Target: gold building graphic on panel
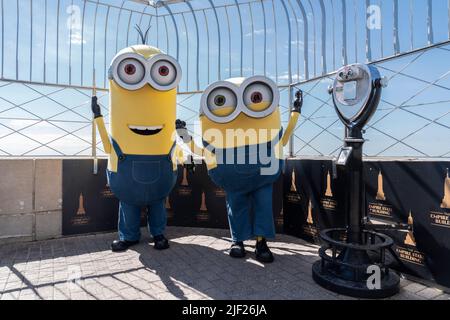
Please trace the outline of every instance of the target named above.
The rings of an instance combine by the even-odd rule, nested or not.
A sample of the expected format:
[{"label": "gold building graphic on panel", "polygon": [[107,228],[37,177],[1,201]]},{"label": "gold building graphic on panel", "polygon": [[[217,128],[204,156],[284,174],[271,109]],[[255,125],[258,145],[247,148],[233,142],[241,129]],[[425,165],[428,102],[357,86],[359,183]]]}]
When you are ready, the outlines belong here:
[{"label": "gold building graphic on panel", "polygon": [[331,184],[331,176],[330,171],[328,171],[327,176],[327,187],[326,191],[325,196],[328,197],[332,198],[333,196],[333,194]]},{"label": "gold building graphic on panel", "polygon": [[292,176],[291,188],[290,191],[293,192],[299,192],[297,191],[296,180],[296,176],[295,169],[293,169]]},{"label": "gold building graphic on panel", "polygon": [[184,168],[183,173],[183,178],[181,184],[181,186],[186,187],[190,186],[189,185],[188,178],[187,180],[188,171],[187,173],[187,168]]},{"label": "gold building graphic on panel", "polygon": [[86,215],[86,211],[84,207],[84,197],[82,193],[80,193],[79,199],[79,203],[77,212],[77,216],[79,216]]},{"label": "gold building graphic on panel", "polygon": [[386,201],[386,197],[384,191],[384,179],[381,171],[379,171],[378,180],[378,189],[376,197],[376,200],[381,201]]},{"label": "gold building graphic on panel", "polygon": [[450,209],[450,172],[448,168],[447,170],[447,175],[444,184],[444,196],[442,201],[441,208],[446,209]]},{"label": "gold building graphic on panel", "polygon": [[200,211],[203,212],[207,212],[208,210],[206,203],[206,194],[204,191],[202,194],[202,199]]},{"label": "gold building graphic on panel", "polygon": [[414,219],[412,215],[412,212],[410,211],[408,219],[408,224],[410,228],[405,239],[404,244],[407,245],[416,247],[416,240],[414,236]]}]

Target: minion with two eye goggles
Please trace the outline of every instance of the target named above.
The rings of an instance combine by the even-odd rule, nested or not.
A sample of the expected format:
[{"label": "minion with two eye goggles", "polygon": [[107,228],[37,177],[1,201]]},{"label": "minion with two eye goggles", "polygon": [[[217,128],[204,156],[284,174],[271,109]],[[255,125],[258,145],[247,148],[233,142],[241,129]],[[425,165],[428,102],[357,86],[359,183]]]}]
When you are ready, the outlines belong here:
[{"label": "minion with two eye goggles", "polygon": [[113,60],[109,71],[110,87],[110,135],[108,135],[97,98],[93,97],[92,106],[96,123],[106,152],[109,156],[107,175],[111,189],[120,201],[119,218],[119,240],[112,243],[112,250],[116,252],[123,251],[140,241],[140,215],[142,207],[147,207],[149,212],[148,219],[149,230],[155,241],[155,249],[162,250],[169,248],[169,243],[164,234],[167,221],[165,200],[175,186],[177,175],[177,165],[181,150],[176,144],[176,105],[177,87],[181,78],[181,68],[176,60],[157,49],[146,45],[128,47],[119,52]]},{"label": "minion with two eye goggles", "polygon": [[257,238],[256,257],[260,262],[269,263],[274,262],[274,257],[267,245],[267,239],[275,238],[275,230],[272,205],[273,185],[280,176],[284,163],[282,159],[284,146],[289,142],[300,116],[303,100],[302,91],[297,92],[297,96],[287,129],[284,131],[281,125],[281,117],[279,107],[280,96],[276,83],[265,77],[258,76],[246,79],[238,78],[217,82],[208,87],[202,96],[200,113],[205,159],[211,179],[226,191],[228,216],[233,243],[229,253],[231,257],[242,258],[246,255],[244,241]]}]

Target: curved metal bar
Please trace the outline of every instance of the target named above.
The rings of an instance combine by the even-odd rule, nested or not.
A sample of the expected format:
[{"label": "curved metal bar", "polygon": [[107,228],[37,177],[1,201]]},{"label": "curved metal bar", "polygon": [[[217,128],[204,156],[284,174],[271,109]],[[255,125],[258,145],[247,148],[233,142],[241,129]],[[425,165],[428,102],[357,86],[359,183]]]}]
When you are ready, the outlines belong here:
[{"label": "curved metal bar", "polygon": [[229,16],[228,11],[226,6],[225,9],[225,14],[227,23],[228,35],[228,45],[229,45],[228,49],[229,71],[229,78],[233,77],[232,76],[232,54],[231,35],[231,30]]},{"label": "curved metal bar", "polygon": [[189,90],[189,62],[190,58],[189,51],[189,42],[190,44],[189,37],[189,30],[188,32],[185,16],[183,12],[182,17],[182,18],[186,34],[186,56],[187,54],[186,61],[186,88],[188,92]]},{"label": "curved metal bar", "polygon": [[[71,15],[70,20],[69,41],[69,62],[68,66],[69,70],[69,85],[73,84],[72,83],[71,81],[72,75],[72,70],[71,66],[72,62],[72,39],[73,35],[72,31],[73,27],[73,18]],[[73,10],[73,0],[71,0],[71,10]],[[69,14],[73,15],[73,11]]]},{"label": "curved metal bar", "polygon": [[[300,9],[303,18],[304,34],[304,41],[303,39],[304,45],[304,62],[305,80],[309,80],[310,79],[309,70],[309,28],[307,14],[305,9],[303,5],[300,0],[297,0],[297,3]],[[346,0],[341,0],[344,1]]]},{"label": "curved metal bar", "polygon": [[117,23],[116,32],[115,51],[117,54],[118,50],[118,42],[119,32],[120,22],[123,10],[124,4],[125,4],[127,0],[122,0],[122,2],[119,13]]},{"label": "curved metal bar", "polygon": [[254,23],[253,12],[252,8],[251,3],[248,3],[249,10],[250,14],[250,18],[252,31],[252,74],[254,77],[255,73],[255,34]]},{"label": "curved metal bar", "polygon": [[1,6],[1,20],[2,34],[1,32],[2,39],[1,46],[2,50],[1,55],[2,53],[1,66],[1,76],[3,79],[4,75],[4,42],[5,44],[4,38],[5,34],[4,29],[4,0],[1,0],[0,4]]},{"label": "curved metal bar", "polygon": [[30,74],[29,78],[30,82],[32,80],[33,60],[33,19],[33,3],[34,2],[30,1]]},{"label": "curved metal bar", "polygon": [[205,25],[207,36],[207,54],[208,58],[207,65],[207,78],[208,80],[207,82],[209,85],[210,81],[210,38],[209,25],[206,14],[205,10],[203,10],[203,13],[205,21]]},{"label": "curved metal bar", "polygon": [[86,3],[87,2],[83,2],[83,12],[82,17],[81,36],[81,78],[81,83],[82,87],[84,83],[84,41],[84,32],[85,26],[84,28],[85,21]]},{"label": "curved metal bar", "polygon": [[164,15],[163,19],[165,28],[166,38],[166,53],[169,54],[170,54],[170,44],[168,30],[168,26],[166,17]]},{"label": "curved metal bar", "polygon": [[266,16],[266,12],[263,0],[261,0],[261,4],[263,13],[264,21],[264,75],[267,76],[267,25]]},{"label": "curved metal bar", "polygon": [[398,25],[399,17],[399,5],[398,0],[394,0],[393,2],[394,10],[393,8],[394,20],[393,34],[394,46],[394,52],[395,54],[399,54],[400,52],[400,48],[399,29]]},{"label": "curved metal bar", "polygon": [[432,0],[428,0],[427,3],[427,13],[428,11],[427,20],[428,38],[428,45],[430,45],[434,43],[434,38],[433,19],[433,7]]},{"label": "curved metal bar", "polygon": [[129,37],[131,25],[131,21],[133,16],[133,12],[131,12],[129,17],[128,24],[127,32],[126,37],[126,42],[128,48],[130,46],[129,41]]},{"label": "curved metal bar", "polygon": [[314,65],[314,77],[318,76],[317,75],[317,47],[316,28],[316,18],[314,9],[312,4],[310,0],[308,0],[309,5],[311,8],[312,17],[313,23],[313,51],[314,55],[313,59]]},{"label": "curved metal bar", "polygon": [[285,0],[281,0],[282,6],[283,6],[287,21],[288,29],[288,42],[289,40],[288,47],[288,51],[289,49],[288,56],[288,68],[289,84],[293,83],[292,76],[292,67],[291,69],[292,61],[292,29],[290,21],[290,17],[289,12],[285,3]]},{"label": "curved metal bar", "polygon": [[220,80],[222,79],[221,72],[221,38],[220,25],[216,8],[212,0],[208,0],[213,10],[215,17],[217,25],[218,41],[218,79]]},{"label": "curved metal bar", "polygon": [[332,19],[332,28],[333,32],[332,33],[333,51],[333,70],[336,70],[336,35],[335,30],[336,22],[335,9],[333,0],[330,0],[332,15],[331,13]]},{"label": "curved metal bar", "polygon": [[103,78],[104,82],[104,86],[106,89],[108,80],[107,79],[107,68],[108,70],[107,63],[107,33],[109,21],[110,7],[108,6],[107,10],[105,23],[104,40],[104,76]]},{"label": "curved metal bar", "polygon": [[[366,61],[369,62],[372,60],[371,43],[371,29],[367,27],[366,28]],[[366,0],[366,20],[367,22],[370,18],[370,14],[369,10],[368,10],[371,4],[370,5],[370,0]]]},{"label": "curved metal bar", "polygon": [[[97,24],[98,6],[98,2],[97,2],[94,15],[94,24],[93,28],[94,32],[93,33],[93,70],[93,74],[95,74],[95,67],[96,45],[96,28]],[[94,86],[94,84],[91,85]]]},{"label": "curved metal bar", "polygon": [[346,23],[347,19],[347,15],[346,0],[341,0],[342,8],[342,35],[342,55],[343,65],[347,65],[348,63],[347,44],[347,27]]},{"label": "curved metal bar", "polygon": [[243,74],[243,56],[244,52],[243,45],[243,36],[244,38],[243,31],[243,27],[242,16],[240,8],[240,6],[237,0],[234,0],[236,8],[237,8],[238,12],[240,29],[240,75],[242,78]]},{"label": "curved metal bar", "polygon": [[170,8],[166,3],[164,3],[164,7],[168,12],[170,16],[173,23],[175,29],[175,33],[177,45],[176,55],[176,59],[179,60],[179,53],[180,51],[179,46],[180,48],[179,35],[178,26],[175,19],[171,9]]},{"label": "curved metal bar", "polygon": [[291,2],[291,0],[288,0],[289,6],[291,10],[294,14],[295,21],[296,27],[296,43],[297,51],[296,49],[297,63],[297,82],[301,81],[300,80],[300,49],[299,45],[300,40],[299,35],[300,30],[299,29],[298,17],[296,12]]},{"label": "curved metal bar", "polygon": [[186,3],[190,10],[193,16],[196,29],[196,60],[196,79],[196,87],[198,91],[200,87],[199,74],[199,68],[200,60],[199,62],[200,52],[200,44],[199,27],[197,18],[193,8],[190,2],[186,0],[185,4]]},{"label": "curved metal bar", "polygon": [[57,18],[56,37],[56,82],[58,85],[59,81],[59,31],[60,9],[60,0],[58,0],[57,3]]},{"label": "curved metal bar", "polygon": [[16,0],[17,19],[16,34],[16,72],[16,77],[15,75],[16,80],[18,80],[19,66],[19,35],[20,17],[20,13],[19,0]]},{"label": "curved metal bar", "polygon": [[274,35],[275,39],[274,43],[275,59],[275,82],[278,83],[278,38],[277,25],[277,21],[275,11],[275,5],[274,0],[272,0],[272,11],[274,27]]},{"label": "curved metal bar", "polygon": [[319,0],[320,8],[321,8],[322,20],[322,48],[321,52],[322,58],[322,75],[324,75],[328,72],[327,69],[327,64],[326,45],[326,41],[327,23],[327,19],[326,15],[325,6],[323,0]]}]

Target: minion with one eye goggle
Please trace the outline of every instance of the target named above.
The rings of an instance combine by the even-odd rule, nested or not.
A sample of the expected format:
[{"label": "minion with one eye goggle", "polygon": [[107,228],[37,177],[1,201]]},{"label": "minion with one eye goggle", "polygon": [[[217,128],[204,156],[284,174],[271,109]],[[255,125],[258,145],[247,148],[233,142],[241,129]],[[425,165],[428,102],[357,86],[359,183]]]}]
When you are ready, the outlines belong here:
[{"label": "minion with one eye goggle", "polygon": [[125,49],[118,53],[112,62],[109,70],[110,102],[110,134],[108,134],[96,96],[93,100],[92,107],[105,150],[109,157],[109,161],[107,174],[110,187],[120,201],[119,222],[119,233],[120,239],[112,244],[113,251],[123,251],[140,240],[140,219],[142,207],[148,207],[148,226],[155,240],[155,248],[161,250],[170,247],[164,235],[167,220],[166,215],[165,200],[175,186],[177,175],[177,165],[182,156],[182,149],[176,145],[176,110],[177,88],[181,78],[181,68],[175,59],[162,53],[159,49],[145,45],[137,45]]},{"label": "minion with one eye goggle", "polygon": [[230,252],[231,257],[240,258],[245,257],[244,241],[257,238],[256,257],[260,262],[269,263],[275,260],[267,245],[266,239],[275,237],[275,232],[272,209],[273,185],[280,176],[284,163],[282,159],[283,148],[289,142],[299,118],[303,101],[302,91],[297,92],[297,99],[294,104],[288,126],[284,131],[281,125],[281,117],[279,108],[280,96],[277,86],[271,79],[261,76],[245,79],[237,78],[215,83],[208,87],[202,96],[200,114],[205,158],[211,179],[227,193],[228,216],[233,243]]}]

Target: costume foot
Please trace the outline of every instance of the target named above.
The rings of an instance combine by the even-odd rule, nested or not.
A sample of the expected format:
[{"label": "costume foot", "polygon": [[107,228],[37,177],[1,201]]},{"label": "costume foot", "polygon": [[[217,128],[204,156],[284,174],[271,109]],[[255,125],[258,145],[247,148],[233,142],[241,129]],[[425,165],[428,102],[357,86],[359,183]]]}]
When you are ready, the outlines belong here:
[{"label": "costume foot", "polygon": [[243,242],[233,242],[229,252],[230,256],[234,258],[244,258],[246,255],[245,247]]},{"label": "costume foot", "polygon": [[112,243],[111,248],[113,252],[122,252],[127,251],[130,247],[135,245],[139,243],[139,241],[126,241],[116,240]]},{"label": "costume foot", "polygon": [[170,248],[169,242],[165,237],[164,235],[162,235],[154,237],[154,247],[155,249],[160,251],[165,250]]},{"label": "costume foot", "polygon": [[274,257],[267,244],[266,238],[261,240],[256,243],[256,248],[255,252],[257,261],[264,263],[270,263],[274,262]]}]

